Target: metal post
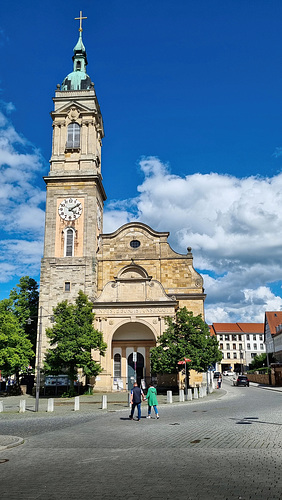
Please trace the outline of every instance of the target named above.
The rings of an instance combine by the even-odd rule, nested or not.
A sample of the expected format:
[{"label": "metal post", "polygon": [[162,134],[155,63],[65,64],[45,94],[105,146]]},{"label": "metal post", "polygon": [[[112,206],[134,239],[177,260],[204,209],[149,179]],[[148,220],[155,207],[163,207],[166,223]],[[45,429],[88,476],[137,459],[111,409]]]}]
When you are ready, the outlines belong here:
[{"label": "metal post", "polygon": [[188,392],[187,381],[187,374],[186,363],[186,359],[185,362],[185,399],[187,402],[187,392],[188,394],[187,390]]},{"label": "metal post", "polygon": [[39,326],[37,342],[37,362],[36,383],[36,395],[35,408],[35,412],[39,412],[39,405],[40,385],[40,366],[41,348],[42,328],[42,306],[40,306],[39,313],[40,311],[39,318]]},{"label": "metal post", "polygon": [[208,369],[206,373],[207,381],[207,393],[208,395],[210,391],[209,390],[209,373]]}]

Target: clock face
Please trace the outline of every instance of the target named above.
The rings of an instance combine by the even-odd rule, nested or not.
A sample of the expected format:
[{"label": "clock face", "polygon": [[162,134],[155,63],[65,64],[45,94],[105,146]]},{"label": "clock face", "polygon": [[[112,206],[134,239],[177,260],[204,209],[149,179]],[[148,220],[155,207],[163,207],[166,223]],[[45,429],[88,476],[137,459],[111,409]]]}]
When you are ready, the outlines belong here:
[{"label": "clock face", "polygon": [[80,217],[82,213],[82,203],[80,202],[75,198],[67,198],[60,203],[58,210],[59,215],[63,220],[70,221],[74,220]]}]

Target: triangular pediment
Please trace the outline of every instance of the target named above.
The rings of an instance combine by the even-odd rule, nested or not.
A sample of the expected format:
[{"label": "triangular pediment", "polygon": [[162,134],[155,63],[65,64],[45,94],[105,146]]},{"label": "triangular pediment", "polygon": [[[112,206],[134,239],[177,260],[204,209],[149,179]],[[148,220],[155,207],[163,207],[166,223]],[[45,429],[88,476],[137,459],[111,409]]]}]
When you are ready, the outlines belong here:
[{"label": "triangular pediment", "polygon": [[91,109],[85,106],[79,102],[75,100],[72,100],[67,103],[65,103],[59,108],[54,112],[51,113],[52,116],[57,116],[59,115],[64,116],[69,114],[73,108],[78,109],[76,110],[80,113],[90,113],[92,114],[96,112],[93,108]]}]

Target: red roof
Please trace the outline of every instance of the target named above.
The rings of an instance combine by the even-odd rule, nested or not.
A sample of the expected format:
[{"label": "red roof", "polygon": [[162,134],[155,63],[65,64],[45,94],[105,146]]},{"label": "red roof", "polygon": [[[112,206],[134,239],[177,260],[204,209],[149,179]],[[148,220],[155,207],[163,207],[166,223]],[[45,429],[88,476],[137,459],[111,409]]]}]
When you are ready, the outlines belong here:
[{"label": "red roof", "polygon": [[213,323],[214,331],[215,329],[216,334],[229,333],[242,333],[242,331],[238,325],[237,323]]},{"label": "red roof", "polygon": [[238,323],[239,326],[244,333],[256,333],[260,334],[264,333],[264,323]]},{"label": "red roof", "polygon": [[271,335],[275,335],[276,333],[276,326],[282,324],[282,311],[276,311],[272,312],[266,312],[265,315],[265,319],[267,322],[268,323]]},{"label": "red roof", "polygon": [[[264,333],[264,323],[213,323],[213,325],[209,328],[211,328],[211,332],[214,331],[216,335],[217,334],[226,334],[224,333],[232,334],[252,333]],[[281,321],[280,321],[282,324],[282,315],[281,317]]]}]

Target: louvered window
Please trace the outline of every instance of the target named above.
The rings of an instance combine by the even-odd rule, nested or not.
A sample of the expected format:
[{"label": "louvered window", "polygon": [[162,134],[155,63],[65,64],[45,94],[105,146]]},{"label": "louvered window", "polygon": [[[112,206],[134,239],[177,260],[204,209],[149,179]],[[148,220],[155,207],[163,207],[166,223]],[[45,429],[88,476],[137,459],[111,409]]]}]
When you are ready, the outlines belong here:
[{"label": "louvered window", "polygon": [[120,378],[121,376],[121,355],[118,353],[117,352],[114,356],[114,378]]},{"label": "louvered window", "polygon": [[67,229],[65,235],[65,256],[73,256],[74,240],[74,233],[73,229]]}]

